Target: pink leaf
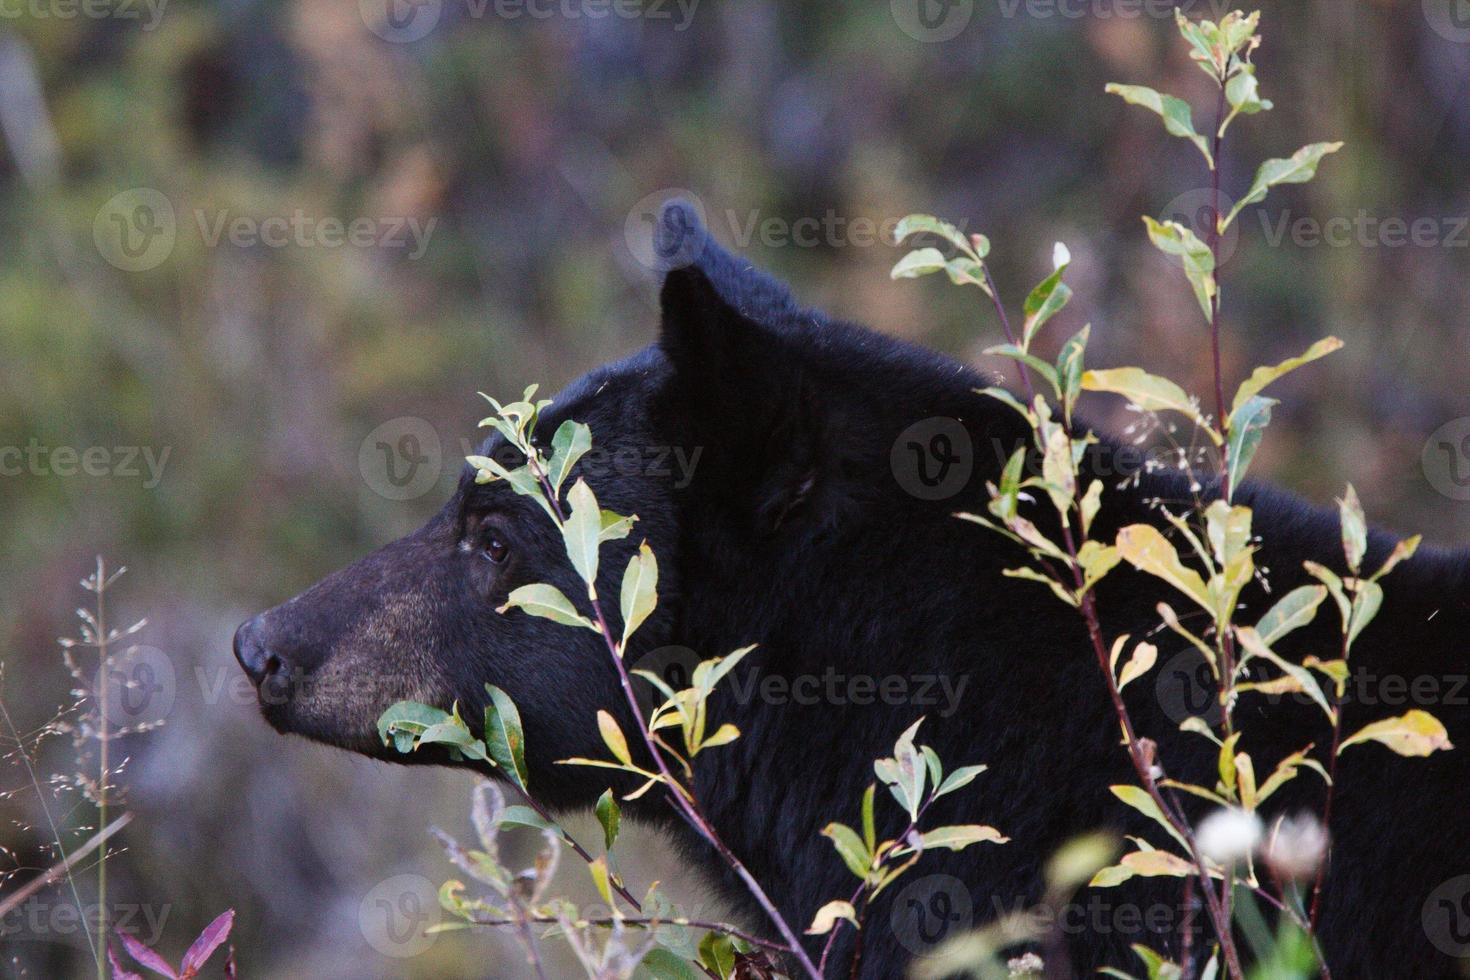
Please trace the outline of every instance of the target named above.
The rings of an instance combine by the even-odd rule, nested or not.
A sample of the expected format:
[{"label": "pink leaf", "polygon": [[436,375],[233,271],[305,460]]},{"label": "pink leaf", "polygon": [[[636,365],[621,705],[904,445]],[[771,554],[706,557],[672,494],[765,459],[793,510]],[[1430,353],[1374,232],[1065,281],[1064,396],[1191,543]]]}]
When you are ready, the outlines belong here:
[{"label": "pink leaf", "polygon": [[155,972],[172,980],[178,980],[177,975],[171,966],[160,956],[137,940],[118,931],[118,937],[131,957],[142,965]]},{"label": "pink leaf", "polygon": [[203,930],[183,956],[181,964],[181,972],[185,974],[197,973],[214,952],[228,937],[232,928],[235,913],[233,909],[229,909],[217,917]]},{"label": "pink leaf", "polygon": [[109,942],[108,947],[108,958],[112,971],[112,980],[145,980],[141,975],[125,968],[119,963],[114,947]]}]

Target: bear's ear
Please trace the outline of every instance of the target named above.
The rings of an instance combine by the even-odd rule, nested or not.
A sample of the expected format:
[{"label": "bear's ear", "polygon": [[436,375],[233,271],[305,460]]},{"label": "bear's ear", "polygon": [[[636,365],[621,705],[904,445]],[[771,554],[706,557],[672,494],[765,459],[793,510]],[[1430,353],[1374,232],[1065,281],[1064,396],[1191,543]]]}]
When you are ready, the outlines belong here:
[{"label": "bear's ear", "polygon": [[807,503],[815,488],[820,467],[817,406],[796,351],[780,330],[747,317],[721,294],[702,267],[691,265],[669,271],[661,292],[662,320],[660,346],[674,367],[671,388],[675,410],[687,427],[692,445],[700,449],[704,461],[695,477],[697,488],[712,491],[749,519],[756,533],[771,534]]}]

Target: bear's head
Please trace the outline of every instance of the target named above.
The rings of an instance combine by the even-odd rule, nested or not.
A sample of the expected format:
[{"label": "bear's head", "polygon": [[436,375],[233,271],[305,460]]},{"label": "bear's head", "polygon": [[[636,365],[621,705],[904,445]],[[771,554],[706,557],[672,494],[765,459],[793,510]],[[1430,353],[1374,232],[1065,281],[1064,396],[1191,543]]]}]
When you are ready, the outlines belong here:
[{"label": "bear's head", "polygon": [[[949,360],[798,307],[785,288],[719,247],[684,205],[674,204],[660,215],[660,253],[671,258],[661,291],[661,335],[657,344],[573,382],[541,415],[534,437],[541,446],[566,418],[588,425],[594,444],[564,485],[584,478],[604,509],[639,518],[631,536],[603,547],[598,593],[613,598],[630,554],[645,540],[659,559],[659,607],[634,638],[628,660],[680,643],[709,658],[762,639],[761,597],[783,594],[782,561],[848,540],[853,555],[869,549],[879,563],[913,542],[887,538],[904,508],[925,507],[934,526],[949,529],[957,497],[927,501],[904,490],[890,473],[890,452],[900,433],[917,419],[941,415],[979,425],[974,389],[983,380]],[[556,528],[536,502],[498,481],[480,485],[468,465],[451,499],[430,522],[239,627],[234,653],[256,687],[264,716],[278,729],[393,761],[448,761],[433,751],[404,756],[381,743],[376,720],[394,702],[410,699],[447,709],[456,702],[471,725],[482,715],[488,681],[507,692],[519,708],[527,734],[527,762],[539,795],[550,805],[588,803],[607,786],[606,773],[552,764],[560,758],[605,755],[594,717],[604,708],[629,725],[618,677],[601,636],[501,607],[516,586],[546,581],[571,598],[585,595]],[[729,637],[684,621],[690,604],[730,608],[740,626]],[[515,451],[497,433],[480,452],[518,466]],[[615,631],[620,629],[615,600],[603,603]]]}]

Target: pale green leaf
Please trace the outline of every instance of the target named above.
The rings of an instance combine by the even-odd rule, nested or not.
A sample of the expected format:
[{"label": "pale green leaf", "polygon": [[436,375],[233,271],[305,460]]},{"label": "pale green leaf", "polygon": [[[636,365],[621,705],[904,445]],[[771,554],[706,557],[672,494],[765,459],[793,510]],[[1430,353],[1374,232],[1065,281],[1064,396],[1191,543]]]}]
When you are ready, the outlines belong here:
[{"label": "pale green leaf", "polygon": [[584,480],[578,479],[566,496],[571,509],[562,530],[566,552],[570,561],[582,580],[588,584],[589,595],[594,588],[598,567],[600,536],[602,529],[602,512],[591,489]]},{"label": "pale green leaf", "polygon": [[947,260],[939,250],[931,247],[926,247],[912,251],[899,260],[892,269],[890,275],[892,279],[916,278],[947,269]]},{"label": "pale green leaf", "polygon": [[620,595],[620,609],[623,621],[622,643],[625,647],[628,640],[653,611],[657,602],[658,567],[654,554],[645,541],[640,545],[638,553],[630,559],[623,578]]},{"label": "pale green leaf", "polygon": [[1222,224],[1222,229],[1228,227],[1245,207],[1264,200],[1272,187],[1287,184],[1307,183],[1314,178],[1322,158],[1341,149],[1344,144],[1340,142],[1310,144],[1299,150],[1289,158],[1275,158],[1267,160],[1260,166],[1250,189],[1244,198],[1239,201]]},{"label": "pale green leaf", "polygon": [[1213,159],[1205,139],[1194,127],[1191,108],[1187,102],[1176,97],[1160,93],[1148,87],[1110,83],[1105,87],[1105,91],[1123,98],[1125,102],[1145,108],[1159,115],[1163,121],[1167,132],[1171,135],[1190,140],[1197,148],[1209,165],[1213,168]]},{"label": "pale green leaf", "polygon": [[598,626],[577,612],[570,600],[554,586],[542,582],[518,587],[510,593],[505,603],[496,610],[502,614],[513,608],[519,608],[531,615],[552,620],[563,625],[578,626],[598,632]]},{"label": "pale green leaf", "polygon": [[1335,337],[1327,337],[1314,343],[1304,354],[1286,360],[1276,365],[1257,367],[1248,379],[1239,386],[1232,402],[1231,417],[1233,418],[1249,400],[1257,395],[1272,382],[1304,365],[1321,358],[1342,348],[1343,342]]},{"label": "pale green leaf", "polygon": [[510,696],[494,685],[486,684],[486,689],[491,699],[484,712],[484,719],[486,752],[507,777],[524,790],[528,788],[528,770],[525,759],[525,738],[518,710]]},{"label": "pale green leaf", "polygon": [[954,851],[960,851],[973,844],[980,843],[1005,843],[1010,840],[993,827],[982,825],[955,825],[933,829],[922,834],[923,849],[947,848]]}]

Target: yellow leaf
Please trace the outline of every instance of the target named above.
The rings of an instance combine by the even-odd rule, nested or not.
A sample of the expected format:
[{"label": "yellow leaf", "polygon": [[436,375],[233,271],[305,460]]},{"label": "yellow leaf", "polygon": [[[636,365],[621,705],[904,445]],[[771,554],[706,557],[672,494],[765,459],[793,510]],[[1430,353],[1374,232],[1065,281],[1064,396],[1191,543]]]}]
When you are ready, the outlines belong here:
[{"label": "yellow leaf", "polygon": [[1438,750],[1448,750],[1453,748],[1443,724],[1431,714],[1422,710],[1414,709],[1398,717],[1386,719],[1369,724],[1342,743],[1339,753],[1350,746],[1370,741],[1377,741],[1402,756],[1419,757],[1427,756]]}]

